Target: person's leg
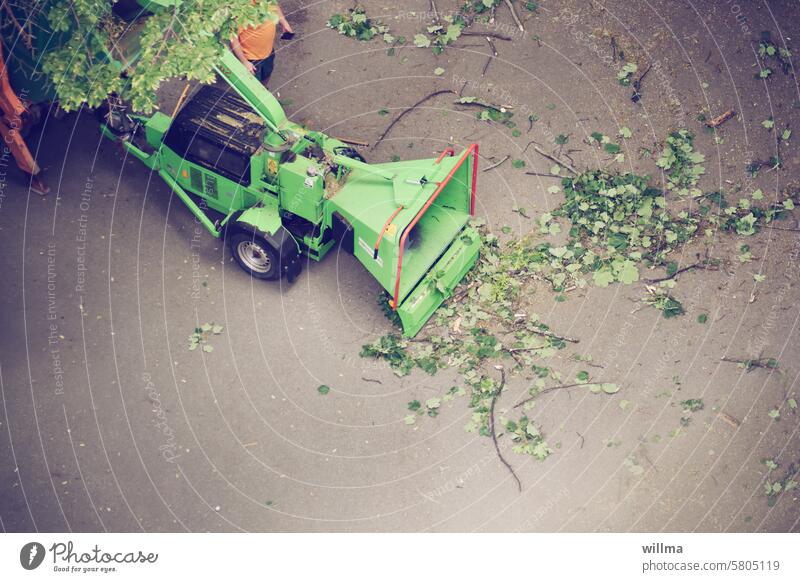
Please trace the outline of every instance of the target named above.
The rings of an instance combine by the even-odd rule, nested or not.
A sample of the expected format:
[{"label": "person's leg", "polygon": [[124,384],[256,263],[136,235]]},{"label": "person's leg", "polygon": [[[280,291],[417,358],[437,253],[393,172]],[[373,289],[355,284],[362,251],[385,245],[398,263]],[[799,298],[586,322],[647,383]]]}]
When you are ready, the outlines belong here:
[{"label": "person's leg", "polygon": [[260,66],[257,72],[257,76],[266,88],[271,76],[274,69],[275,53],[273,52],[270,56],[260,62]]}]

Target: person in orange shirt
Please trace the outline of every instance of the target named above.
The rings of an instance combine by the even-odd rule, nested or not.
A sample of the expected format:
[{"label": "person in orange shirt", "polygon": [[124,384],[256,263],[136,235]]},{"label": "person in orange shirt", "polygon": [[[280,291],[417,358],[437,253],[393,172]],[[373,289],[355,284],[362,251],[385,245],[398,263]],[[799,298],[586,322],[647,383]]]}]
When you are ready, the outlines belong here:
[{"label": "person in orange shirt", "polygon": [[260,25],[253,27],[241,28],[237,36],[230,40],[231,50],[250,72],[254,75],[266,86],[274,69],[275,56],[274,51],[274,42],[278,23],[283,29],[283,34],[281,38],[287,39],[293,37],[294,33],[278,4],[274,3],[271,8],[271,12],[277,17],[278,22],[268,19]]}]

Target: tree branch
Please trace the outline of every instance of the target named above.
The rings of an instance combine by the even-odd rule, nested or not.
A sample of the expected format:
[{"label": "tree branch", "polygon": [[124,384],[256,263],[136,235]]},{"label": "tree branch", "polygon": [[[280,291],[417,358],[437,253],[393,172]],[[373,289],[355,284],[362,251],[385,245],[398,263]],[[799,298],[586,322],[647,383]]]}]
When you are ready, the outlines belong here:
[{"label": "tree branch", "polygon": [[401,112],[389,125],[376,141],[371,149],[375,148],[382,142],[392,129],[404,116],[413,111],[418,107],[429,100],[437,96],[448,93],[455,94],[455,90],[447,89],[445,90],[439,90],[429,94],[410,107]]},{"label": "tree branch", "polygon": [[703,260],[705,261],[698,262],[676,270],[675,272],[670,275],[662,277],[650,279],[643,279],[644,282],[649,283],[657,283],[673,279],[679,275],[685,272],[696,269],[701,269],[705,270],[709,268],[708,260]]},{"label": "tree branch", "polygon": [[510,158],[510,155],[506,155],[506,156],[502,158],[499,162],[497,162],[490,166],[484,169],[483,172],[487,172],[500,166],[501,165]]},{"label": "tree branch", "polygon": [[500,460],[507,468],[517,483],[518,489],[521,493],[522,489],[522,485],[520,480],[513,468],[501,453],[495,430],[495,424],[494,413],[496,402],[502,392],[505,385],[505,370],[501,366],[497,366],[501,374],[501,382],[499,387],[495,392],[492,398],[489,415],[489,428],[496,452]]},{"label": "tree branch", "polygon": [[511,13],[512,17],[520,31],[524,32],[525,30],[523,25],[520,19],[517,14],[515,9],[511,1],[512,0],[505,0],[505,3],[508,7]]},{"label": "tree branch", "polygon": [[530,141],[523,151],[523,155],[531,145],[535,151],[544,157],[550,160],[568,170],[574,174],[579,174],[579,172],[569,163],[553,155],[548,153],[538,146],[535,141]]}]

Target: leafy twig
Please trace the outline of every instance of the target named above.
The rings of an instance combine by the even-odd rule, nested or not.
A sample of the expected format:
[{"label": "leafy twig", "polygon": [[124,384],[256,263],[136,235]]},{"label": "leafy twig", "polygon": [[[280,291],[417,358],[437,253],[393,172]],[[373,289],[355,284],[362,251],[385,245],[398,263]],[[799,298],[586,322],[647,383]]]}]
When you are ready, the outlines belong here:
[{"label": "leafy twig", "polygon": [[501,366],[495,366],[501,372],[501,381],[500,385],[493,395],[490,407],[489,418],[489,429],[497,455],[500,460],[506,467],[514,478],[521,493],[522,490],[522,485],[520,480],[513,468],[504,457],[500,449],[495,430],[495,422],[494,413],[496,402],[502,392],[506,381],[504,368]]},{"label": "leafy twig", "polygon": [[[527,327],[523,330],[538,335],[571,343],[579,343],[580,339],[559,335],[549,330],[538,328],[529,328]],[[521,314],[516,317],[520,318],[515,322],[515,326],[524,322],[525,314]],[[496,316],[501,317],[498,313],[489,309],[485,310]],[[515,333],[514,331],[502,330],[507,334]]]},{"label": "leafy twig", "polygon": [[565,336],[561,336],[547,330],[537,329],[527,329],[526,331],[539,335],[571,343],[578,343],[581,341],[579,339]]},{"label": "leafy twig", "polygon": [[723,357],[722,356],[721,361],[738,364],[748,372],[757,368],[770,369],[774,369],[778,368],[778,361],[774,358],[739,359]]},{"label": "leafy twig", "polygon": [[389,125],[376,141],[371,149],[373,149],[384,140],[391,130],[404,116],[413,111],[418,107],[429,100],[437,96],[448,93],[455,94],[455,91],[448,89],[443,90],[439,90],[429,94],[410,107],[402,111]]},{"label": "leafy twig", "polygon": [[543,394],[553,391],[564,389],[568,389],[580,386],[589,386],[594,385],[601,384],[601,382],[591,382],[587,383],[579,383],[564,385],[555,386],[542,389],[538,391],[533,395],[519,402],[512,407],[514,408],[518,408],[529,402],[534,400]]}]

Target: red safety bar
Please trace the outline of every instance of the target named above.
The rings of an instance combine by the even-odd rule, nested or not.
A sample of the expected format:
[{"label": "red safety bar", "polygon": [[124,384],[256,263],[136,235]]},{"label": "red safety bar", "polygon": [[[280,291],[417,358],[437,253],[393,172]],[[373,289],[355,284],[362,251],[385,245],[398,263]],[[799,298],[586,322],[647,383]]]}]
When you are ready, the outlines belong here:
[{"label": "red safety bar", "polygon": [[[415,217],[406,228],[401,236],[394,296],[392,303],[392,308],[396,311],[399,306],[399,294],[402,266],[402,262],[406,240],[410,232],[435,200],[456,172],[466,160],[470,154],[474,154],[471,190],[470,207],[470,215],[474,217],[475,199],[477,180],[477,172],[479,147],[477,143],[468,147],[442,182],[439,183],[437,188],[432,194],[426,203]],[[454,155],[453,148],[447,148],[436,161],[437,165],[446,155]]]},{"label": "red safety bar", "polygon": [[456,153],[452,147],[447,147],[442,153],[436,160],[435,163],[438,164],[447,156],[452,156]]},{"label": "red safety bar", "polygon": [[380,245],[389,226],[394,219],[404,207],[403,205],[400,205],[389,217],[385,222],[378,238],[374,247],[373,259],[377,259]]}]

